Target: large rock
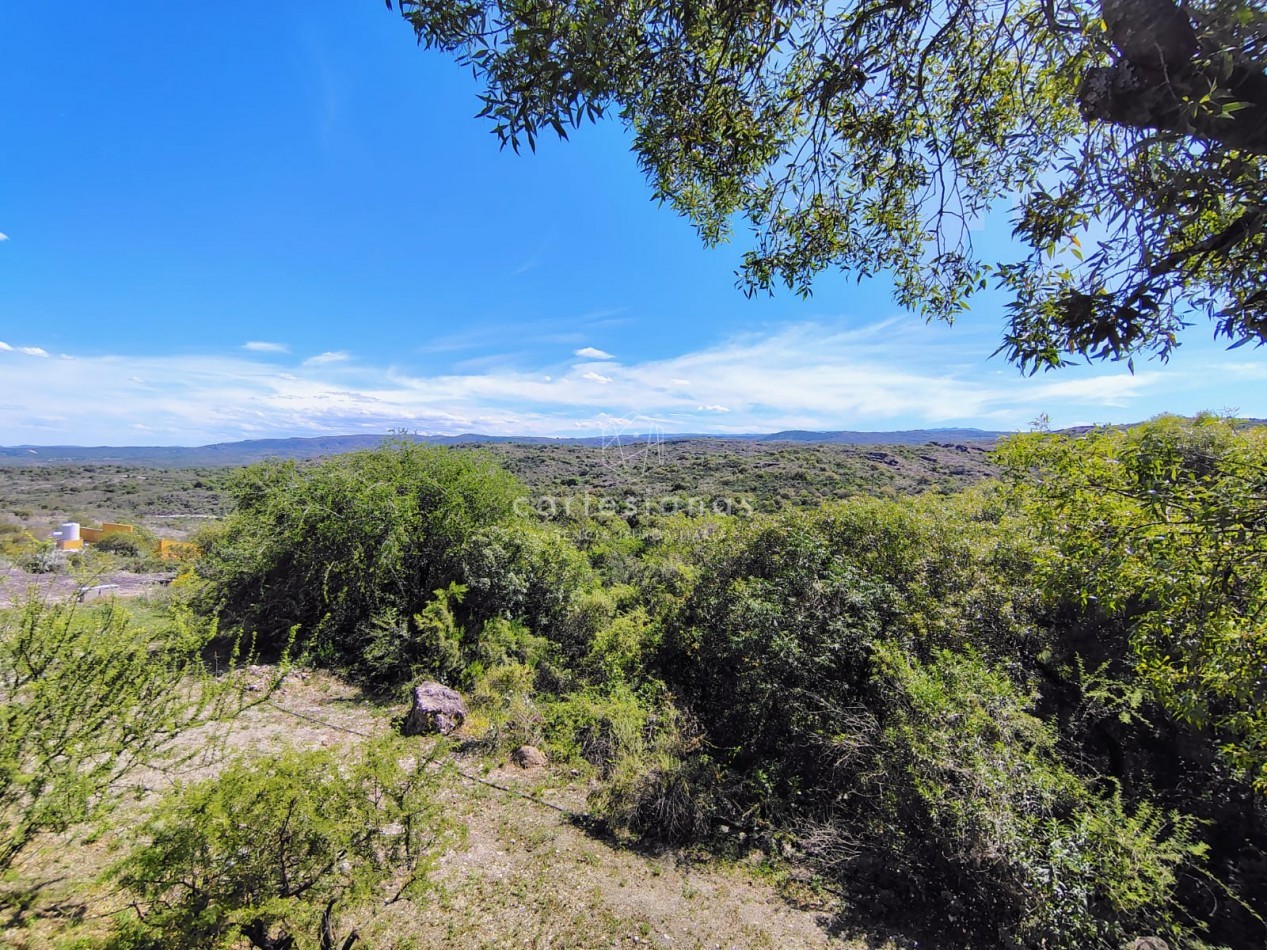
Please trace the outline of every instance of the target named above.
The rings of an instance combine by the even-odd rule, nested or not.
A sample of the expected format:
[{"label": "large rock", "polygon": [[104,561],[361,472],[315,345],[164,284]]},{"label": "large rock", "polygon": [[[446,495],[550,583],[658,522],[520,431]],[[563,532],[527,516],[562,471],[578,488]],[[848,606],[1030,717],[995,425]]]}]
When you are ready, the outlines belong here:
[{"label": "large rock", "polygon": [[543,768],[549,765],[548,757],[539,749],[530,745],[524,745],[515,749],[511,755],[512,762],[521,769]]},{"label": "large rock", "polygon": [[412,706],[405,719],[401,729],[404,735],[448,734],[461,726],[467,714],[467,709],[460,695],[455,691],[436,682],[425,682],[414,687],[412,691]]}]

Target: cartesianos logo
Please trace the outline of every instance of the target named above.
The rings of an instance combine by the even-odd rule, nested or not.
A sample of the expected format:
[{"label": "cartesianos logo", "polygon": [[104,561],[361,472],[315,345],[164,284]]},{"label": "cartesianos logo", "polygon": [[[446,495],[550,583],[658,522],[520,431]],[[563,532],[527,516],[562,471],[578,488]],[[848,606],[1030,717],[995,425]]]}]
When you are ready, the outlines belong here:
[{"label": "cartesianos logo", "polygon": [[629,413],[622,416],[603,416],[601,442],[602,462],[606,467],[618,471],[636,468],[645,469],[659,462],[663,454],[664,432],[658,421],[651,417],[636,413]]},{"label": "cartesianos logo", "polygon": [[513,503],[515,513],[522,516],[534,513],[546,519],[563,518],[587,518],[602,515],[614,515],[625,518],[663,516],[682,514],[693,517],[701,517],[709,514],[745,517],[753,515],[755,509],[746,498],[668,495],[660,496],[640,496],[628,495],[617,497],[581,493],[573,495],[518,496]]}]

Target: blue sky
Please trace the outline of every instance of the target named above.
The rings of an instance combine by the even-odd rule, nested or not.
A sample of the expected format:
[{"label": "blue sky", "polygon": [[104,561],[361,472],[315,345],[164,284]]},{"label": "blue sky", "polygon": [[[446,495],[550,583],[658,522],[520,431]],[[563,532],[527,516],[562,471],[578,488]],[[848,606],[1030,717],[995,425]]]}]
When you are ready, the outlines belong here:
[{"label": "blue sky", "polygon": [[[246,438],[408,429],[426,433],[595,434],[633,413],[669,432],[749,432],[796,428],[869,430],[943,426],[1019,429],[1044,411],[1055,425],[1139,420],[1162,411],[1230,410],[1267,417],[1267,352],[1246,347],[1229,354],[1197,325],[1170,364],[1083,366],[1026,379],[993,353],[1004,325],[1000,300],[987,298],[952,328],[925,324],[895,307],[887,281],[826,276],[807,302],[789,293],[749,301],[734,286],[742,244],[704,250],[688,223],[653,202],[617,123],[583,127],[567,143],[543,142],[536,155],[502,152],[478,112],[475,84],[449,57],[417,49],[407,28],[377,0],[194,5],[137,1],[89,9],[42,3],[6,4],[0,18],[0,444],[192,444]],[[984,236],[1001,242],[1005,226]]]}]

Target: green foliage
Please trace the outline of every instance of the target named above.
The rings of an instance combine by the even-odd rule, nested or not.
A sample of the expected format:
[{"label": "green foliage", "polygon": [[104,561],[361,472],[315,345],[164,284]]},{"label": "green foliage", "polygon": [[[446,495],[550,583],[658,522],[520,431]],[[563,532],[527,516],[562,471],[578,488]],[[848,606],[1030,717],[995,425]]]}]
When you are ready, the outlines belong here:
[{"label": "green foliage", "polygon": [[40,832],[59,832],[102,817],[113,807],[130,778],[142,767],[162,763],[170,766],[193,753],[175,751],[172,741],[180,731],[235,713],[243,701],[230,676],[213,681],[201,663],[200,650],[215,636],[215,629],[194,621],[186,611],[174,611],[152,626],[137,625],[124,610],[111,604],[93,608],[31,599],[20,609],[0,612],[0,872],[4,872]]},{"label": "green foliage", "polygon": [[281,950],[300,942],[334,950],[334,909],[381,896],[380,887],[404,871],[405,880],[392,883],[396,897],[419,897],[449,831],[434,800],[438,779],[431,760],[411,754],[395,741],[372,740],[350,755],[330,750],[291,751],[271,758],[234,761],[215,779],[189,785],[170,794],[136,833],[138,844],[109,874],[136,895],[142,935],[165,946],[229,947],[245,936],[254,947]]},{"label": "green foliage", "polygon": [[701,738],[697,725],[667,701],[649,707],[626,692],[614,691],[610,697],[591,697],[586,706],[571,709],[565,721],[585,724],[573,733],[580,742],[582,756],[600,767],[601,780],[590,797],[590,805],[613,829],[672,842],[684,842],[706,838],[722,806],[719,797],[722,779],[711,758],[701,752]]},{"label": "green foliage", "polygon": [[[1029,371],[1063,365],[1068,356],[1125,359],[1140,351],[1168,355],[1190,312],[1204,314],[1232,342],[1267,342],[1267,297],[1260,284],[1267,252],[1264,200],[1267,99],[1261,6],[1249,0],[1099,4],[1093,0],[1054,0],[1036,5],[967,0],[947,4],[778,0],[762,4],[671,3],[660,0],[548,3],[400,0],[395,4],[422,44],[456,54],[483,85],[483,109],[501,143],[516,149],[613,112],[627,128],[654,195],[692,220],[706,244],[721,243],[740,219],[752,225],[755,246],[744,254],[741,283],[750,294],[784,284],[804,295],[822,270],[894,274],[899,302],[934,318],[953,319],[993,278],[1011,297],[1011,321],[1000,350]],[[1005,201],[1013,203],[1016,236],[1027,248],[1021,260],[985,258],[973,245],[971,225]]]},{"label": "green foliage", "polygon": [[[204,538],[205,551],[197,570],[210,582],[205,601],[228,622],[278,641],[293,627],[299,627],[300,643],[319,659],[348,667],[364,675],[384,671],[381,645],[391,629],[420,648],[419,635],[445,654],[456,634],[442,629],[449,606],[434,606],[433,592],[463,582],[462,555],[473,536],[510,519],[518,482],[482,455],[400,441],[377,450],[350,454],[302,468],[292,462],[260,464],[243,470],[228,488],[235,508],[220,529]],[[439,655],[430,658],[406,657],[401,663],[443,666],[452,659]],[[363,658],[368,648],[376,658],[374,669],[364,669]]]},{"label": "green foliage", "polygon": [[531,630],[558,642],[568,656],[574,656],[586,648],[590,631],[576,623],[575,598],[594,581],[593,573],[584,557],[558,529],[518,521],[485,527],[468,537],[460,553],[461,573],[469,589],[468,607],[472,616],[481,620],[499,618],[521,621]]},{"label": "green foliage", "polygon": [[[237,512],[205,536],[200,601],[237,625],[259,624],[275,643],[297,622],[310,654],[380,687],[426,675],[464,690],[471,711],[464,730],[492,754],[530,743],[592,778],[591,810],[616,831],[677,841],[715,838],[725,825],[753,844],[801,854],[859,905],[933,907],[949,942],[1060,947],[1113,945],[1139,933],[1161,933],[1188,947],[1206,922],[1213,940],[1239,946],[1260,938],[1262,751],[1267,745],[1261,681],[1266,430],[1202,416],[1070,439],[1044,434],[1014,438],[997,456],[1010,478],[953,496],[894,497],[901,482],[870,482],[888,498],[854,497],[793,511],[815,492],[856,491],[849,459],[821,448],[735,449],[735,465],[695,443],[677,447],[676,468],[636,483],[675,492],[726,468],[724,486],[763,486],[740,518],[704,512],[558,510],[550,519],[516,512],[519,485],[481,454],[401,444],[324,463],[252,467],[233,485]],[[195,909],[177,885],[144,898],[134,943],[233,941],[251,929],[262,940],[301,942],[333,927],[333,911],[373,892],[340,872],[289,898],[266,882]],[[351,779],[356,763],[334,774],[316,760],[275,780],[282,789]],[[551,466],[586,455],[532,445],[498,453],[511,464]],[[319,849],[337,815],[301,801]],[[198,793],[214,815],[236,800],[228,787]],[[245,821],[268,829],[269,817],[243,798]],[[895,451],[878,468],[903,471],[914,456]],[[610,475],[570,471],[574,489]],[[949,447],[928,466],[975,454]],[[792,469],[807,473],[790,494],[780,491]],[[775,487],[751,477],[756,468],[779,472]],[[1232,773],[1260,779],[1257,796]],[[247,847],[220,828],[226,849]]]},{"label": "green foliage", "polygon": [[654,714],[629,687],[618,684],[608,688],[590,688],[577,692],[550,706],[548,732],[552,750],[560,759],[580,758],[604,774],[609,773],[617,761],[624,757],[637,754],[642,748]]},{"label": "green foliage", "polygon": [[20,525],[7,521],[0,521],[0,556],[9,559],[16,559],[28,553],[31,548],[38,543],[33,536]]},{"label": "green foliage", "polygon": [[423,678],[439,679],[450,681],[463,670],[461,647],[462,631],[454,617],[453,607],[461,603],[466,591],[465,586],[452,582],[448,588],[435,591],[433,599],[409,620],[403,622],[390,607],[388,612],[371,618],[359,661],[359,667],[371,681],[388,683]]},{"label": "green foliage", "polygon": [[674,839],[702,833],[718,818],[764,835],[792,833],[823,872],[853,887],[868,879],[915,894],[927,905],[944,905],[967,940],[1002,934],[1022,944],[1073,947],[1128,937],[1143,925],[1182,934],[1175,897],[1176,875],[1202,857],[1194,820],[1108,794],[1066,762],[1055,726],[1031,712],[1032,698],[1015,684],[1048,641],[1042,625],[1046,603],[1032,571],[1045,552],[994,491],[901,502],[862,499],[731,524],[710,538],[680,606],[666,616],[666,652],[657,671],[696,720],[698,732],[669,729],[624,743],[629,752],[615,757],[595,803],[614,825]]},{"label": "green foliage", "polygon": [[649,675],[649,664],[660,645],[660,632],[651,621],[646,608],[639,606],[627,612],[617,614],[597,629],[593,637],[585,665],[595,681],[610,683],[639,683]]},{"label": "green foliage", "polygon": [[467,721],[467,731],[477,731],[481,725],[485,728],[479,739],[487,749],[504,753],[523,745],[542,745],[544,717],[536,697],[535,683],[538,671],[527,662],[504,659],[485,668],[481,665],[473,677],[470,693],[472,715]]},{"label": "green foliage", "polygon": [[1197,862],[1207,849],[1196,842],[1195,821],[1145,805],[1132,812],[1117,794],[1100,797],[1059,760],[1057,732],[1027,709],[1031,702],[1005,677],[974,658],[941,652],[927,664],[914,663],[899,647],[886,643],[876,651],[885,701],[879,712],[872,747],[844,739],[845,764],[862,777],[850,791],[863,805],[869,836],[857,842],[862,849],[877,849],[920,890],[950,887],[961,910],[979,926],[1003,925],[1013,939],[1026,946],[1073,947],[1113,944],[1144,931],[1188,939],[1178,923],[1174,894],[1177,872]]},{"label": "green foliage", "polygon": [[96,550],[125,557],[138,558],[147,553],[146,546],[142,539],[127,533],[117,533],[106,536],[93,545]]},{"label": "green foliage", "polygon": [[1135,676],[1173,716],[1195,727],[1213,726],[1224,739],[1223,754],[1262,791],[1267,791],[1267,694],[1262,671],[1267,667],[1267,518],[1267,427],[1243,427],[1230,420],[1204,415],[1191,421],[1167,416],[1128,430],[1098,430],[1076,439],[1042,433],[1013,438],[998,453],[1015,481],[1018,503],[1054,546],[1053,557],[1042,564],[1042,583],[1057,598],[1073,603],[1084,616],[1125,623]]},{"label": "green foliage", "polygon": [[[820,782],[814,758],[802,755],[801,744],[835,731],[833,723],[864,698],[872,677],[872,645],[880,639],[895,639],[920,656],[937,647],[974,645],[1000,656],[1013,656],[1018,642],[1027,636],[1037,595],[1027,574],[1032,554],[1023,534],[999,525],[997,503],[984,496],[905,503],[862,499],[740,524],[711,543],[692,591],[674,618],[665,677],[699,717],[713,744],[789,792],[798,781]],[[761,807],[777,809],[786,798],[780,795]]]}]

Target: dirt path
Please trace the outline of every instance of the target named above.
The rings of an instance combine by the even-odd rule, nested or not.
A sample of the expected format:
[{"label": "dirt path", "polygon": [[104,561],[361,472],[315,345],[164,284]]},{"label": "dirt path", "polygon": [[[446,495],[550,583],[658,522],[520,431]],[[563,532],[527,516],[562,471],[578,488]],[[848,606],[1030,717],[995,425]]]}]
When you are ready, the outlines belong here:
[{"label": "dirt path", "polygon": [[111,571],[86,579],[67,573],[32,574],[10,565],[0,569],[0,608],[15,606],[24,602],[32,592],[47,600],[70,600],[83,586],[113,585],[111,589],[103,590],[101,596],[133,598],[161,590],[161,582],[171,577],[172,573],[151,573],[141,574],[119,571]]}]

